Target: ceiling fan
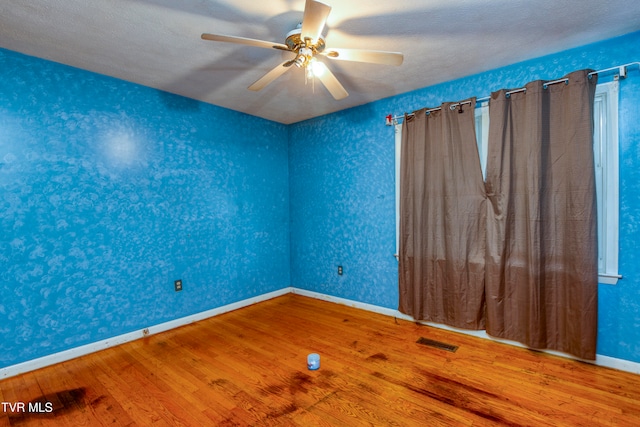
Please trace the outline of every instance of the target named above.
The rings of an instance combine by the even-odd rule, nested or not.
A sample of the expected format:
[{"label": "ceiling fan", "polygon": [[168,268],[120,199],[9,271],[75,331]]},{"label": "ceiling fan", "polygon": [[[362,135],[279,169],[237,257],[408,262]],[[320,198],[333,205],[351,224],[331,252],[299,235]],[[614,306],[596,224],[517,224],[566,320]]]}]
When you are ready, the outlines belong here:
[{"label": "ceiling fan", "polygon": [[264,48],[270,48],[293,53],[295,57],[280,64],[247,88],[251,90],[259,91],[290,69],[292,65],[305,69],[307,78],[317,77],[337,101],[348,96],[348,93],[332,72],[327,67],[324,63],[315,58],[319,55],[330,59],[400,66],[403,61],[402,53],[385,51],[327,48],[322,33],[332,6],[313,0],[306,0],[302,23],[298,27],[287,34],[284,44],[248,38],[203,33],[201,37],[205,40],[228,42]]}]

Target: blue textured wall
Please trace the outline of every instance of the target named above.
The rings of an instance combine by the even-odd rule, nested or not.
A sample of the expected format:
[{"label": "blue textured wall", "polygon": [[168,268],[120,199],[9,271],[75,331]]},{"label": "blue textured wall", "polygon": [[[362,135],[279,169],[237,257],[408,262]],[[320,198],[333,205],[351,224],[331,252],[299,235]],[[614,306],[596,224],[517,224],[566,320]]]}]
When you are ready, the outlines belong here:
[{"label": "blue textured wall", "polygon": [[[380,111],[370,111],[366,106],[292,125],[290,132],[290,150],[291,244],[291,268],[292,286],[390,308],[397,308],[397,262],[393,255],[395,251],[395,183],[394,138],[392,129],[384,126],[384,114]],[[336,274],[338,265],[343,266],[343,275]]]},{"label": "blue textured wall", "polygon": [[[286,126],[94,74],[0,49],[0,368],[13,364],[199,312],[289,286],[288,133]],[[185,290],[177,294],[173,289],[173,280],[182,278]]]},{"label": "blue textured wall", "polygon": [[[600,69],[640,60],[640,32],[626,36],[445,83],[330,115],[292,125],[290,129],[291,245],[291,278],[293,286],[390,308],[397,308],[397,264],[392,255],[395,251],[394,164],[394,128],[384,126],[384,116],[439,105],[443,102],[460,100],[473,96],[483,97],[500,88],[517,88],[532,80],[558,78],[574,70],[586,68]],[[637,247],[640,237],[640,78],[637,66],[629,70],[629,78],[620,82],[621,208],[619,272],[625,277],[614,286],[600,285],[598,354],[640,362],[640,252]],[[344,276],[337,276],[337,265],[344,265]]]}]

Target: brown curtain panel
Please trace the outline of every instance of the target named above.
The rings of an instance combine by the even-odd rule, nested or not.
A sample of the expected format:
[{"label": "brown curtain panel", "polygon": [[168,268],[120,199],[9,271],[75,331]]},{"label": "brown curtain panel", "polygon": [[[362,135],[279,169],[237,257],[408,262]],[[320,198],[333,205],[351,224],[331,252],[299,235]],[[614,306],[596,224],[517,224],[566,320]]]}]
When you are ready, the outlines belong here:
[{"label": "brown curtain panel", "polygon": [[550,84],[546,90],[540,80],[526,85],[526,91],[507,95],[505,90],[493,93],[490,102],[490,123],[486,181],[488,204],[486,276],[487,332],[492,336],[521,342],[532,348],[559,350],[586,359],[595,359],[597,324],[597,252],[595,181],[593,159],[593,105],[597,76],[589,79],[587,70],[568,74],[568,83]]},{"label": "brown curtain panel", "polygon": [[431,321],[467,329],[483,329],[485,324],[484,311],[484,275],[486,211],[484,185],[476,143],[474,111],[476,99],[471,99],[471,105],[465,105],[462,112],[450,109],[451,103],[442,104],[441,110],[425,114],[425,109],[417,111],[403,121],[400,185],[399,310],[419,320]]}]

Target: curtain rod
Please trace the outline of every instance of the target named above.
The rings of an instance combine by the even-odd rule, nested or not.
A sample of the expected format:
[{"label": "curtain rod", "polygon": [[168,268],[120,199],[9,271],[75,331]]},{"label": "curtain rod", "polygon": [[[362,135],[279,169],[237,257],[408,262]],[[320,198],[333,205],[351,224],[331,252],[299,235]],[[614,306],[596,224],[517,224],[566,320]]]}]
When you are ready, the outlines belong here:
[{"label": "curtain rod", "polygon": [[[595,74],[600,74],[614,70],[618,70],[617,78],[622,79],[627,78],[627,68],[637,64],[640,70],[640,62],[632,62],[626,64],[595,71],[588,73],[588,78],[591,78]],[[397,121],[405,117],[405,115],[399,115],[397,116],[389,115],[385,117],[387,127],[398,123]],[[544,83],[542,88],[546,89],[550,85],[565,82],[563,83],[568,84],[568,78],[564,78]],[[450,109],[453,110],[459,108],[463,105],[470,105],[472,101],[462,101],[450,105]],[[505,92],[505,96],[508,97],[513,93],[526,92],[526,88],[524,87]],[[476,103],[482,103],[490,100],[490,96],[481,97],[476,99]],[[427,115],[432,112],[441,110],[441,107],[432,108],[424,110]],[[410,113],[406,115],[407,117],[414,116],[414,113]]]}]

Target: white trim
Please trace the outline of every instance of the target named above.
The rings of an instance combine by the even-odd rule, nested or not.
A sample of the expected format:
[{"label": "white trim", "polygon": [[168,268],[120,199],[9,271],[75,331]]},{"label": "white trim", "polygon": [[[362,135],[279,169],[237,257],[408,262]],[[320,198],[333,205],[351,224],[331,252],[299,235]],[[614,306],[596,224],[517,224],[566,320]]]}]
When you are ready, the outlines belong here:
[{"label": "white trim", "polygon": [[[292,287],[287,287],[282,289],[196,314],[146,328],[148,332],[143,329],[46,356],[0,369],[0,379],[4,379],[63,362],[145,337],[199,321],[291,293],[343,305],[400,319],[415,322],[414,319],[396,310]],[[596,354],[596,361],[585,361],[595,365],[611,368],[636,374],[640,374],[640,363],[615,358]],[[516,342],[498,339],[490,336],[484,331],[473,331],[454,328],[444,325],[427,322],[417,322],[426,325],[508,344],[525,348],[522,344]],[[552,351],[545,351],[548,353],[576,360],[580,360],[566,354]]]},{"label": "white trim", "polygon": [[188,316],[103,340],[49,355],[0,369],[0,380],[66,361],[129,342],[154,334],[163,332],[232,311],[284,295],[292,292],[291,286],[268,293]]},{"label": "white trim", "polygon": [[404,320],[414,321],[412,318],[396,310],[351,300],[346,299],[316,292],[297,288],[292,288],[292,293],[316,299],[356,308],[388,316],[400,318]]},{"label": "white trim", "polygon": [[[415,319],[396,310],[328,295],[296,288],[292,288],[292,293],[317,299],[335,303],[400,319],[415,322]],[[640,363],[625,360],[602,355],[596,355],[596,360],[594,361],[580,359],[564,353],[548,350],[542,352],[570,359],[581,361],[595,365],[624,371],[636,374],[640,374]],[[528,348],[519,342],[500,339],[490,336],[484,330],[479,331],[459,329],[445,325],[429,322],[417,321],[418,323],[442,329],[473,336],[523,348]]]},{"label": "white trim", "polygon": [[602,355],[596,355],[595,365],[607,367],[636,374],[640,374],[640,363],[625,360]]}]

